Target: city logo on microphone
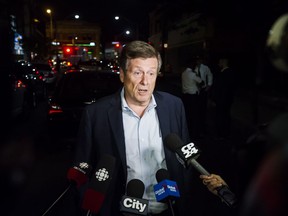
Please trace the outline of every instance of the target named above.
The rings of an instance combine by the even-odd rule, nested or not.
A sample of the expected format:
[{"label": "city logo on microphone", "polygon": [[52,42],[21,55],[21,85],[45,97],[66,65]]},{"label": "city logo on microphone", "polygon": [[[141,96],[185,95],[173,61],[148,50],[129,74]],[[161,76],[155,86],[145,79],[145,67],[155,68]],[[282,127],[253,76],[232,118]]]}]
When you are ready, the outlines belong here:
[{"label": "city logo on microphone", "polygon": [[136,214],[145,215],[147,215],[148,209],[148,201],[143,199],[126,196],[124,195],[122,198],[121,202],[120,211],[124,212],[128,212]]},{"label": "city logo on microphone", "polygon": [[95,176],[98,181],[107,181],[105,180],[109,179],[109,173],[107,169],[105,168],[100,168],[99,170],[95,172]]}]

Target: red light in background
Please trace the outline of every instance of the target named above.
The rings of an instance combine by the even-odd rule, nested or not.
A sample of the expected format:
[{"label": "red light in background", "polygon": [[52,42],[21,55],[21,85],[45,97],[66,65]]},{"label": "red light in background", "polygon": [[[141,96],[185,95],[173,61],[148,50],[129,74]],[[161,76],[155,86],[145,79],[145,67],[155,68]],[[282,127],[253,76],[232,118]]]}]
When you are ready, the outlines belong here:
[{"label": "red light in background", "polygon": [[71,52],[71,48],[65,48],[65,50],[64,50],[66,54],[70,54]]},{"label": "red light in background", "polygon": [[75,47],[69,46],[64,46],[63,49],[63,54],[66,55],[72,55],[74,53],[75,49]]},{"label": "red light in background", "polygon": [[57,104],[54,103],[50,104],[48,115],[49,114],[50,115],[62,113],[63,112],[62,108]]},{"label": "red light in background", "polygon": [[17,80],[15,84],[15,87],[18,88],[26,88],[26,86],[21,80]]}]

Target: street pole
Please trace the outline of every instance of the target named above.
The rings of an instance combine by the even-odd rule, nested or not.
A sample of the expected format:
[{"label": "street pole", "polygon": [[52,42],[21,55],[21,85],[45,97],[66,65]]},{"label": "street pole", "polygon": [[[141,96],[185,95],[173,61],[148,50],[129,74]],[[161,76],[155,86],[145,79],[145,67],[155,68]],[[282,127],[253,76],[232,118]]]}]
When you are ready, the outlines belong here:
[{"label": "street pole", "polygon": [[49,14],[50,18],[50,32],[51,42],[53,39],[53,26],[52,13],[51,9],[47,9],[46,12]]},{"label": "street pole", "polygon": [[52,23],[53,25],[52,20],[52,16],[50,13],[50,30],[51,36],[51,40],[53,40],[53,26]]}]

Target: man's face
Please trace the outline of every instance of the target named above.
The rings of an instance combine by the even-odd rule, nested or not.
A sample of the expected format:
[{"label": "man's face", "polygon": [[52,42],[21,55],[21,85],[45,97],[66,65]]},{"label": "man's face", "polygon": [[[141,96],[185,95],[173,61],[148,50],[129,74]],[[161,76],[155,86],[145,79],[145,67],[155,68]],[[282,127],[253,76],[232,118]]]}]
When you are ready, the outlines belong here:
[{"label": "man's face", "polygon": [[157,58],[150,58],[144,59],[142,58],[130,59],[128,65],[126,75],[121,68],[120,71],[120,80],[124,83],[125,93],[125,99],[129,105],[136,105],[147,106],[149,103],[156,84],[157,73],[158,63]]}]

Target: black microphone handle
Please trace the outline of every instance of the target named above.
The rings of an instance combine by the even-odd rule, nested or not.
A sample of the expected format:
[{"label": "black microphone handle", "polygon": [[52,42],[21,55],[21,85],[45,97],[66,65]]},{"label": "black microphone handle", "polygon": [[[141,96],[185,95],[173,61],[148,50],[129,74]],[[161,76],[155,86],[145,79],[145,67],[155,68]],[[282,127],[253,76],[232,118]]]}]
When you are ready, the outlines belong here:
[{"label": "black microphone handle", "polygon": [[67,193],[72,186],[72,183],[69,184],[69,185],[64,191],[51,205],[42,215],[43,216],[45,216],[52,208],[63,196]]},{"label": "black microphone handle", "polygon": [[237,199],[235,195],[229,188],[227,185],[223,185],[217,188],[216,189],[218,193],[218,195],[224,203],[230,207],[230,208],[234,208],[237,204]]},{"label": "black microphone handle", "polygon": [[171,213],[172,216],[175,216],[174,210],[173,206],[172,201],[171,199],[168,199],[168,203]]}]

